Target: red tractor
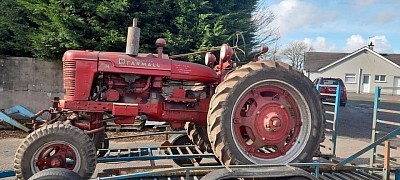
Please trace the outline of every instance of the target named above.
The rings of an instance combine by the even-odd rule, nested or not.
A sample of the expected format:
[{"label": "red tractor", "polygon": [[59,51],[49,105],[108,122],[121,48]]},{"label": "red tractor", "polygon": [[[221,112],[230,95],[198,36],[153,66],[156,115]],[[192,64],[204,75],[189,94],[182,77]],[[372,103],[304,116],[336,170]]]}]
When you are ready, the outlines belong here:
[{"label": "red tractor", "polygon": [[[162,39],[157,39],[158,54],[138,54],[139,31],[134,20],[134,25],[128,29],[127,53],[112,52],[82,51],[73,50],[65,52],[63,59],[63,72],[65,93],[64,100],[54,101],[54,107],[37,113],[50,112],[51,118],[42,122],[42,126],[30,134],[21,144],[16,153],[14,167],[18,179],[26,179],[44,169],[58,167],[70,169],[85,178],[91,177],[96,165],[97,151],[104,138],[105,122],[111,120],[118,124],[133,124],[136,119],[168,122],[175,129],[186,127],[190,140],[203,151],[214,152],[219,161],[226,166],[238,164],[267,164],[309,161],[315,154],[323,133],[324,118],[320,98],[311,81],[298,71],[284,63],[272,61],[251,62],[238,68],[231,59],[234,54],[233,48],[225,44],[220,47],[219,62],[211,52],[205,53],[206,66],[188,62],[173,60],[162,52],[167,43]],[[267,52],[265,48],[258,54]],[[252,61],[257,61],[257,54]]]}]

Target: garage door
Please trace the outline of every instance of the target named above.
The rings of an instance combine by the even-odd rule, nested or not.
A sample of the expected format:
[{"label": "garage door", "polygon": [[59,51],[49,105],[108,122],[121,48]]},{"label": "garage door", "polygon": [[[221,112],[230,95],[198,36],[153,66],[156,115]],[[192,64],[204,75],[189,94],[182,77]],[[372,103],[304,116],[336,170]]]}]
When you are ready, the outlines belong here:
[{"label": "garage door", "polygon": [[392,86],[399,88],[399,89],[395,89],[394,92],[395,95],[400,95],[400,81],[400,77],[394,77],[394,85]]}]

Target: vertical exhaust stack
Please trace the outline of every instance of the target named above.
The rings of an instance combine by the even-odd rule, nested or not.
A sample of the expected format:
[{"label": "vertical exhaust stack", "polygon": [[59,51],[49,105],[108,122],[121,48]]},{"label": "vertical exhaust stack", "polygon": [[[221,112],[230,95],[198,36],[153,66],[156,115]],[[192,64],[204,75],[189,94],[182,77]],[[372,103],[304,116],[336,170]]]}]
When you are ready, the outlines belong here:
[{"label": "vertical exhaust stack", "polygon": [[140,32],[140,28],[137,27],[137,18],[134,18],[132,27],[128,27],[127,39],[126,50],[126,54],[133,56],[137,56],[139,52],[139,48]]}]

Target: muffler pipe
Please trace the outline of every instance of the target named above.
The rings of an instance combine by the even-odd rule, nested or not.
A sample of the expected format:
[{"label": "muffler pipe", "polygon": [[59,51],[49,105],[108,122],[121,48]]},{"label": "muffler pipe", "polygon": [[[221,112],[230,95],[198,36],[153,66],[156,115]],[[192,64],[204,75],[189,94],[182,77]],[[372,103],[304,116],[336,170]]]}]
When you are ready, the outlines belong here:
[{"label": "muffler pipe", "polygon": [[137,18],[134,18],[133,21],[132,27],[128,27],[127,39],[126,48],[126,54],[133,56],[137,56],[139,52],[139,48],[140,32],[140,28],[137,27]]}]

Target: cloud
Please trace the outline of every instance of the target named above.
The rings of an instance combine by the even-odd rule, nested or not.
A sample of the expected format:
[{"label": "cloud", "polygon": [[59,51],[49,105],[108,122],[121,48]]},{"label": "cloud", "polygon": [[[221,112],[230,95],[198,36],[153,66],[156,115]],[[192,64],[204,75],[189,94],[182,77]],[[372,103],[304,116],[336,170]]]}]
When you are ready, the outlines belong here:
[{"label": "cloud", "polygon": [[397,0],[353,0],[353,6],[356,8],[364,8],[372,5],[381,4],[390,4],[392,5],[397,4],[400,2]]},{"label": "cloud", "polygon": [[299,28],[313,27],[313,28],[322,26],[324,24],[331,22],[335,19],[336,15],[334,12],[322,9],[322,8],[317,6],[310,3],[299,0],[282,0],[278,4],[274,4],[270,6],[271,11],[273,12],[276,18],[271,24],[271,26],[279,28],[280,35],[285,35],[292,31],[298,31]]},{"label": "cloud", "polygon": [[387,39],[386,36],[382,35],[380,36],[376,36],[372,37],[370,41],[375,45],[374,48],[375,51],[383,53],[392,53],[393,51],[393,50],[390,43]]},{"label": "cloud", "polygon": [[391,45],[387,39],[385,35],[374,36],[369,38],[369,41],[365,39],[360,35],[353,35],[348,38],[347,37],[347,42],[345,47],[343,50],[346,52],[351,52],[361,48],[367,45],[371,42],[374,44],[374,51],[381,53],[389,53],[393,52]]},{"label": "cloud", "polygon": [[364,8],[362,7],[366,7],[374,3],[376,0],[354,0],[353,5],[353,6],[358,8],[360,7]]},{"label": "cloud", "polygon": [[310,46],[315,50],[313,51],[324,52],[331,52],[335,50],[335,45],[331,44],[328,44],[325,37],[317,37],[315,40],[310,38],[306,38],[302,41],[304,42],[309,46]]},{"label": "cloud", "polygon": [[397,15],[397,12],[390,11],[392,12],[383,11],[378,13],[372,17],[371,18],[367,23],[376,24],[382,24],[391,22],[397,19],[398,13]]},{"label": "cloud", "polygon": [[344,51],[347,52],[351,52],[361,48],[367,45],[367,43],[365,39],[360,35],[352,35],[346,40],[347,42],[345,48],[344,46]]}]

